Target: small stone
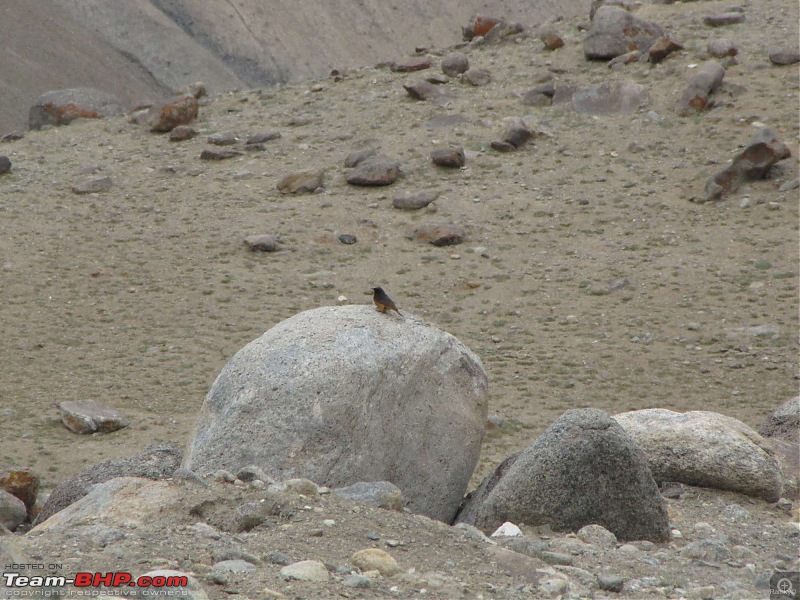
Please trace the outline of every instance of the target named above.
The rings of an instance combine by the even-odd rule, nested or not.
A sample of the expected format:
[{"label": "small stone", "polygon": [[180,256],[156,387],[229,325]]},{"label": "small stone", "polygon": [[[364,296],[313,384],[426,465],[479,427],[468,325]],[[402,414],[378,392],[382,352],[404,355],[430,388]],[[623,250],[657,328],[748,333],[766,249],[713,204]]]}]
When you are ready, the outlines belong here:
[{"label": "small stone", "polygon": [[513,523],[509,522],[505,522],[492,533],[490,537],[519,537],[523,535],[519,527]]},{"label": "small stone", "polygon": [[549,597],[563,597],[568,592],[569,586],[568,582],[566,580],[559,578],[547,578],[539,582],[539,589]]},{"label": "small stone", "polygon": [[297,115],[299,116],[292,117],[287,123],[288,126],[299,127],[311,124],[313,120],[310,116],[304,115]]},{"label": "small stone", "polygon": [[651,63],[658,63],[665,59],[670,54],[676,51],[684,48],[684,46],[678,42],[674,40],[668,35],[664,35],[656,40],[651,46],[648,51],[648,58]]},{"label": "small stone", "polygon": [[570,566],[574,564],[574,558],[569,554],[560,552],[542,551],[537,556],[543,561],[552,565],[563,565]]},{"label": "small stone", "polygon": [[313,192],[324,185],[324,170],[306,170],[284,176],[277,185],[277,189],[282,193],[287,194],[301,194]]},{"label": "small stone", "polygon": [[283,600],[287,598],[284,594],[278,591],[268,588],[264,588],[261,593],[262,598],[266,600]]},{"label": "small stone", "polygon": [[450,79],[446,75],[437,73],[431,73],[425,77],[425,81],[432,84],[437,85],[443,85],[449,83]]},{"label": "small stone", "polygon": [[[250,482],[256,480],[262,481],[273,484],[274,480],[266,474],[262,468],[256,465],[249,465],[242,468],[237,473],[235,477],[245,482]],[[275,251],[258,248],[253,248],[265,251]],[[266,237],[264,236],[250,236],[253,237]]]},{"label": "small stone", "polygon": [[770,49],[769,54],[769,58],[772,64],[780,66],[785,66],[794,64],[800,62],[800,53],[796,48],[790,48]]},{"label": "small stone", "polygon": [[314,560],[305,560],[288,565],[280,570],[281,576],[288,580],[327,582],[330,578],[328,571],[322,562]]},{"label": "small stone", "polygon": [[725,69],[718,61],[710,60],[703,63],[689,80],[687,87],[678,104],[678,113],[683,117],[703,110],[709,106],[709,97],[722,83],[725,73]]},{"label": "small stone", "polygon": [[402,210],[418,210],[424,208],[437,199],[440,193],[439,191],[431,191],[429,192],[421,192],[414,194],[407,192],[403,194],[395,196],[393,199],[393,207]]},{"label": "small stone", "polygon": [[509,152],[514,151],[517,149],[514,145],[504,141],[498,140],[494,140],[496,141],[492,141],[490,145],[492,149],[503,152]]},{"label": "small stone", "polygon": [[23,523],[27,515],[27,510],[25,504],[17,497],[3,490],[0,490],[0,524],[7,528],[8,530],[13,531]]},{"label": "small stone", "polygon": [[465,153],[463,147],[459,147],[455,148],[443,148],[433,150],[430,155],[433,163],[439,166],[449,168],[459,168],[464,166],[466,161]]},{"label": "small stone", "polygon": [[278,139],[282,137],[280,131],[268,131],[249,136],[246,140],[246,145],[261,144]]},{"label": "small stone", "polygon": [[208,143],[215,145],[221,146],[234,145],[238,140],[237,136],[232,132],[219,132],[209,136],[207,139]]},{"label": "small stone", "polygon": [[431,60],[426,57],[413,57],[409,58],[401,59],[392,63],[390,67],[391,71],[396,72],[414,72],[431,68],[432,64]]},{"label": "small stone", "polygon": [[738,12],[730,12],[714,15],[709,15],[703,18],[703,22],[705,25],[713,27],[725,26],[744,22],[745,18],[745,14]]},{"label": "small stone", "polygon": [[623,591],[624,585],[624,579],[618,575],[605,573],[596,574],[598,585],[601,590],[608,591],[614,593],[619,593]]},{"label": "small stone", "polygon": [[427,81],[420,81],[412,84],[404,84],[403,86],[407,93],[414,99],[423,101],[437,98],[441,96],[442,92],[438,86]]},{"label": "small stone", "polygon": [[400,571],[398,564],[393,557],[383,550],[374,548],[370,548],[355,552],[350,559],[351,563],[363,572],[373,570],[377,570],[385,577],[390,577]]},{"label": "small stone", "polygon": [[540,40],[542,41],[546,49],[551,50],[555,50],[564,46],[564,41],[553,26],[544,26],[537,31]]},{"label": "small stone", "polygon": [[713,600],[716,596],[715,597],[716,590],[715,586],[705,586],[689,589],[687,592],[686,599],[706,600]]},{"label": "small stone", "polygon": [[17,132],[11,132],[0,136],[0,143],[7,143],[20,140],[26,136],[23,132],[15,131]]},{"label": "small stone", "polygon": [[92,178],[86,179],[78,183],[72,187],[72,192],[76,194],[86,194],[108,192],[112,187],[113,183],[111,177],[105,176],[107,177]]},{"label": "small stone", "polygon": [[209,148],[202,151],[200,157],[201,160],[214,161],[218,161],[230,159],[241,155],[244,153],[231,149],[213,149]]},{"label": "small stone", "polygon": [[591,544],[601,548],[614,548],[617,542],[617,538],[614,533],[599,525],[595,524],[591,524],[583,527],[577,532],[578,539],[588,544]]},{"label": "small stone", "polygon": [[375,146],[352,152],[345,158],[344,165],[345,168],[353,168],[367,159],[377,155],[379,151],[379,147]]},{"label": "small stone", "polygon": [[350,234],[340,234],[338,239],[342,244],[349,245],[354,245],[357,241],[357,236]]},{"label": "small stone", "polygon": [[364,575],[358,574],[351,574],[346,577],[343,582],[346,587],[355,588],[369,588],[373,585],[372,580]]},{"label": "small stone", "polygon": [[174,142],[185,141],[193,138],[197,135],[197,131],[192,127],[188,125],[179,125],[170,131],[169,140]]},{"label": "small stone", "polygon": [[184,95],[169,100],[160,104],[155,105],[148,111],[147,120],[150,126],[150,130],[154,132],[169,132],[179,125],[184,125],[188,124],[197,117],[199,106],[197,99],[193,96],[189,95]]},{"label": "small stone", "polygon": [[247,561],[240,559],[234,559],[230,560],[225,560],[215,563],[212,568],[214,571],[221,572],[229,572],[233,573],[244,572],[252,572],[256,571],[256,566]]},{"label": "small stone", "polygon": [[452,54],[444,58],[441,63],[441,69],[444,74],[451,77],[454,77],[463,73],[469,70],[469,58],[464,54],[458,53],[456,54]]},{"label": "small stone", "polygon": [[784,183],[780,186],[779,191],[784,192],[796,189],[800,186],[800,179],[794,179]]},{"label": "small stone", "polygon": [[128,426],[130,421],[115,409],[93,400],[64,401],[58,405],[62,422],[71,432],[82,434],[99,433],[109,433]]},{"label": "small stone", "polygon": [[303,478],[294,478],[282,482],[286,490],[293,493],[305,496],[314,497],[319,494],[319,488],[313,481]]},{"label": "small stone", "polygon": [[266,562],[279,565],[286,566],[292,563],[291,558],[285,554],[277,551],[273,551],[268,553],[263,556],[263,560]]},{"label": "small stone", "polygon": [[11,469],[4,471],[0,471],[0,489],[11,494],[21,500],[30,514],[36,503],[40,479],[29,469]]},{"label": "small stone", "polygon": [[395,160],[383,155],[377,155],[362,162],[351,171],[347,178],[347,182],[352,185],[365,186],[379,186],[390,185],[396,181],[400,173],[399,163]]},{"label": "small stone", "polygon": [[734,42],[726,38],[718,38],[710,41],[707,46],[707,51],[709,55],[715,58],[724,58],[730,56],[736,56],[738,53],[738,48]]},{"label": "small stone", "polygon": [[462,81],[463,81],[475,87],[487,85],[491,82],[491,74],[486,68],[471,68],[463,74]]},{"label": "small stone", "polygon": [[511,144],[515,148],[521,148],[536,135],[522,120],[515,120],[506,130],[501,141]]},{"label": "small stone", "polygon": [[[264,252],[275,252],[280,248],[274,235],[267,234],[250,235],[244,239],[244,243],[253,251]],[[259,479],[266,482],[268,480],[254,476],[252,472],[245,471],[246,468],[239,471],[245,473],[247,479],[237,475],[237,477],[243,481],[251,481],[255,479]],[[254,467],[257,469],[263,473],[258,467]]]},{"label": "small stone", "polygon": [[185,94],[190,95],[197,99],[207,96],[207,92],[205,84],[199,81],[188,85],[182,90]]},{"label": "small stone", "polygon": [[10,159],[6,156],[0,156],[0,175],[8,173],[10,171],[12,164]]},{"label": "small stone", "polygon": [[465,233],[461,227],[451,224],[432,224],[419,227],[413,232],[416,238],[429,243],[435,246],[447,246],[460,244],[464,241]]}]

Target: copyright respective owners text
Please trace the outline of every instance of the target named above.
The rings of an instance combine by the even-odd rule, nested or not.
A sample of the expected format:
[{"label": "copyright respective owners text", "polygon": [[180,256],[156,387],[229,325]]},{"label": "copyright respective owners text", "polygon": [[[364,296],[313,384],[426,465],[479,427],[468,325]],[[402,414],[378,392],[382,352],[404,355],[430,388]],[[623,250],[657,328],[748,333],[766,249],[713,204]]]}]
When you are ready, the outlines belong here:
[{"label": "copyright respective owners text", "polygon": [[769,598],[773,599],[796,600],[800,598],[800,571],[776,571],[770,579]]}]

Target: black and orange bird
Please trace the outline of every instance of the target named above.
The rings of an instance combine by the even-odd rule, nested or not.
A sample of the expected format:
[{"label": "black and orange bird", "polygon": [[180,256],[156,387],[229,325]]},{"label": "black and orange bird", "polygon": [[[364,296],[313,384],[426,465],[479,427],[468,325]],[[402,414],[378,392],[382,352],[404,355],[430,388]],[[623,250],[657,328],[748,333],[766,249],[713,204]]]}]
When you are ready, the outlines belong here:
[{"label": "black and orange bird", "polygon": [[389,310],[393,310],[402,316],[400,312],[393,301],[385,292],[381,287],[375,287],[371,289],[374,291],[373,297],[373,301],[379,312],[386,312]]}]

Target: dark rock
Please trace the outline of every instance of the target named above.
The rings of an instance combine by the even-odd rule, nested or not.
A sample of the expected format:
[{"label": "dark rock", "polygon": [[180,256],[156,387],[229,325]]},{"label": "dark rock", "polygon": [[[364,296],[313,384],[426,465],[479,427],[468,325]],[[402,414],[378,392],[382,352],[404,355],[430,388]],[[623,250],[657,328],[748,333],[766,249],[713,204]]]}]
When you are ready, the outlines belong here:
[{"label": "dark rock", "polygon": [[564,40],[553,26],[548,25],[540,28],[537,32],[539,38],[543,43],[546,49],[551,50],[555,50],[564,46]]},{"label": "dark rock", "polygon": [[6,156],[0,156],[0,175],[8,173],[11,169],[12,163],[10,159]]},{"label": "dark rock", "polygon": [[48,92],[37,98],[29,110],[29,117],[28,121],[30,129],[40,129],[47,125],[65,125],[77,119],[97,119],[123,115],[126,111],[118,99],[103,91],[90,88],[73,88]]},{"label": "dark rock", "polygon": [[236,474],[236,478],[244,482],[250,482],[258,480],[268,483],[274,483],[273,479],[267,475],[265,471],[260,467],[256,465],[249,465],[241,468]]},{"label": "dark rock", "polygon": [[29,469],[9,469],[11,470],[0,471],[0,489],[13,495],[23,502],[29,515],[30,515],[36,502],[40,479]]},{"label": "dark rock", "polygon": [[495,150],[502,152],[511,152],[517,149],[513,144],[500,140],[495,140],[491,142],[490,147]]},{"label": "dark rock", "polygon": [[462,75],[462,81],[474,86],[484,86],[491,82],[491,74],[486,68],[471,68]]},{"label": "dark rock", "polygon": [[516,148],[521,148],[529,141],[535,137],[535,132],[530,129],[524,121],[520,120],[514,120],[507,128],[503,136],[501,141],[509,144]]},{"label": "dark rock", "polygon": [[464,54],[458,53],[456,54],[452,54],[444,58],[441,63],[441,69],[444,74],[450,77],[454,77],[463,73],[469,69],[469,58]]},{"label": "dark rock", "polygon": [[648,58],[651,63],[658,63],[665,59],[671,53],[684,48],[684,46],[678,42],[674,40],[668,35],[664,35],[657,39],[650,47],[648,51]]},{"label": "dark rock", "polygon": [[400,166],[397,161],[384,155],[378,155],[367,159],[362,162],[351,171],[347,178],[347,182],[352,185],[363,186],[379,186],[390,185],[396,181],[400,172]]},{"label": "dark rock", "polygon": [[791,65],[800,62],[800,53],[796,48],[784,49],[770,49],[769,54],[769,58],[772,64],[782,66]]},{"label": "dark rock", "polygon": [[553,105],[565,104],[566,103],[571,103],[573,95],[578,89],[576,85],[572,84],[557,84],[555,87],[552,102]]},{"label": "dark rock", "polygon": [[247,145],[257,144],[261,144],[281,138],[281,133],[278,131],[269,131],[257,134],[249,136],[246,140]]},{"label": "dark rock", "polygon": [[689,81],[687,87],[678,104],[678,114],[685,116],[701,111],[708,106],[710,95],[721,85],[725,72],[724,68],[718,61],[710,60],[703,63]]},{"label": "dark rock", "polygon": [[347,245],[354,245],[357,241],[357,236],[350,234],[340,234],[338,238],[341,243]]},{"label": "dark rock", "polygon": [[422,192],[414,194],[407,193],[393,197],[393,206],[398,209],[405,210],[416,210],[424,208],[437,199],[439,195],[439,191],[434,191],[430,192]]},{"label": "dark rock", "polygon": [[237,136],[232,132],[219,132],[209,136],[207,139],[208,143],[215,145],[221,146],[234,145],[238,140]]},{"label": "dark rock", "polygon": [[461,227],[451,224],[431,224],[418,227],[414,232],[414,236],[418,239],[429,243],[435,246],[447,246],[460,244],[464,241],[465,233]]},{"label": "dark rock", "polygon": [[81,434],[100,433],[109,433],[128,426],[130,421],[115,409],[93,400],[63,401],[58,406],[62,422],[70,431]]},{"label": "dark rock", "polygon": [[357,503],[374,506],[387,510],[402,511],[404,503],[402,492],[398,487],[387,481],[380,481],[376,482],[359,482],[352,485],[333,489],[333,493],[337,495]]},{"label": "dark rock", "polygon": [[438,166],[450,168],[459,168],[465,166],[466,160],[464,150],[461,146],[456,148],[442,148],[433,150],[430,155],[433,163]]},{"label": "dark rock", "polygon": [[248,531],[265,522],[269,517],[278,516],[286,513],[291,503],[290,495],[282,492],[266,490],[259,502],[246,503],[237,507],[234,512],[234,531],[239,532]]},{"label": "dark rock", "polygon": [[197,135],[197,131],[192,127],[188,125],[181,125],[176,127],[170,131],[169,140],[177,142],[180,141],[185,141],[193,138]]},{"label": "dark rock", "polygon": [[413,57],[409,58],[401,59],[392,63],[390,67],[391,71],[396,72],[413,72],[431,68],[432,64],[431,60],[426,57]]},{"label": "dark rock", "polygon": [[577,112],[594,115],[629,114],[648,104],[650,98],[648,90],[643,86],[629,80],[616,80],[606,82],[597,87],[576,91],[572,97],[572,106]]},{"label": "dark rock", "polygon": [[438,86],[427,81],[420,81],[409,84],[402,85],[410,97],[419,100],[427,100],[436,99],[440,97],[442,93]]},{"label": "dark rock", "polygon": [[708,43],[707,50],[709,55],[715,58],[722,58],[730,56],[736,56],[738,53],[738,48],[734,42],[726,38],[721,38],[712,40]]},{"label": "dark rock", "polygon": [[35,523],[40,523],[85,496],[94,485],[119,477],[141,477],[156,480],[170,478],[180,465],[182,457],[182,450],[172,445],[158,445],[149,447],[141,453],[130,457],[105,461],[88,468],[72,478],[58,485],[49,497],[37,518]]},{"label": "dark rock", "polygon": [[[552,103],[553,94],[549,95],[540,91],[533,89],[522,95],[522,104],[529,106],[550,106]],[[554,87],[553,92],[554,94]]]},{"label": "dark rock", "polygon": [[274,252],[279,249],[279,245],[275,236],[268,234],[258,234],[249,236],[244,239],[244,243],[253,251],[264,252]]},{"label": "dark rock", "polygon": [[596,577],[598,585],[601,590],[608,591],[614,593],[622,593],[624,586],[624,579],[618,575],[603,573],[598,573]]},{"label": "dark rock", "polygon": [[243,154],[242,152],[231,149],[221,149],[207,148],[202,151],[200,157],[201,160],[214,161],[219,161],[234,158]]},{"label": "dark rock", "polygon": [[731,165],[710,179],[706,185],[705,192],[705,200],[717,199],[728,193],[735,192],[746,180],[763,179],[775,163],[791,156],[791,151],[774,130],[765,127],[758,130],[752,142],[740,153],[733,160]]},{"label": "dark rock", "polygon": [[287,194],[301,194],[313,192],[324,185],[324,177],[325,175],[323,170],[306,170],[284,176],[277,185],[277,189],[282,193]]},{"label": "dark rock", "polygon": [[169,132],[179,125],[187,125],[193,121],[198,115],[199,105],[197,100],[194,96],[188,95],[173,98],[162,103],[152,106],[148,112],[147,119],[151,131],[156,132]]},{"label": "dark rock", "polygon": [[8,143],[19,140],[24,138],[24,132],[11,132],[0,136],[0,143]]},{"label": "dark rock", "polygon": [[558,531],[574,531],[593,523],[601,525],[623,540],[643,539],[659,542],[669,540],[669,526],[666,506],[651,475],[644,453],[619,425],[604,412],[596,409],[568,410],[538,438],[523,451],[508,458],[465,499],[455,521],[472,524],[485,531],[492,530],[505,521],[523,522],[530,526],[545,524]]},{"label": "dark rock", "polygon": [[656,24],[639,18],[623,9],[616,6],[601,6],[596,13],[584,44],[584,52],[587,58],[592,59],[608,60],[634,50],[646,52],[657,39],[664,35],[662,28]]},{"label": "dark rock", "polygon": [[344,165],[347,168],[351,168],[355,167],[366,159],[376,156],[381,148],[373,146],[352,152],[345,158]]},{"label": "dark rock", "polygon": [[709,15],[704,17],[703,21],[705,25],[713,27],[725,26],[744,22],[745,18],[745,14],[738,12],[730,12],[714,15]]}]

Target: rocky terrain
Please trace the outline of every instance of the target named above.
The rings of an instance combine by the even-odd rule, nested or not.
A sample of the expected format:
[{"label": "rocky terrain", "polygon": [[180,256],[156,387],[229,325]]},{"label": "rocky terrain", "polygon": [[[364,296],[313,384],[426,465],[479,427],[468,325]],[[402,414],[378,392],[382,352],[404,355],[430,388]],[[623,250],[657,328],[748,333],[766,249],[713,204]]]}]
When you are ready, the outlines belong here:
[{"label": "rocky terrain", "polygon": [[[176,142],[124,117],[78,121],[0,145],[12,168],[1,177],[0,312],[4,326],[2,397],[2,465],[30,467],[41,476],[45,490],[100,460],[134,454],[153,442],[186,444],[209,386],[233,353],[272,326],[301,311],[326,305],[370,303],[371,287],[382,284],[403,311],[451,333],[479,356],[489,376],[489,425],[470,490],[512,452],[523,449],[568,408],[598,407],[612,414],[651,407],[716,411],[757,428],[766,415],[798,392],[797,211],[797,67],[776,65],[768,56],[778,47],[797,52],[797,3],[780,0],[768,4],[715,1],[637,6],[634,15],[659,24],[682,46],[659,63],[588,61],[583,53],[589,14],[552,23],[565,45],[549,51],[535,31],[455,48],[445,41],[420,52],[433,67],[404,74],[385,66],[342,69],[337,75],[271,88],[241,90],[202,99],[193,138]],[[616,594],[598,587],[598,573],[622,577],[626,597],[768,598],[772,571],[797,569],[798,531],[790,503],[684,486],[668,501],[670,527],[681,532],[663,544],[590,541],[521,524],[527,546],[505,555],[470,529],[450,528],[427,518],[354,505],[329,494],[290,495],[286,510],[252,532],[235,532],[229,521],[237,505],[257,499],[260,490],[214,482],[157,482],[171,493],[161,512],[97,525],[115,530],[105,542],[88,542],[98,532],[55,529],[9,542],[32,561],[63,562],[64,571],[175,568],[195,574],[211,596],[264,597],[265,587],[291,597],[414,597],[494,597]],[[765,177],[709,199],[705,185],[766,126],[778,133],[793,155],[774,164]],[[99,400],[122,411],[131,424],[115,433],[79,436],[63,428],[56,403],[83,399]],[[719,57],[725,79],[711,90],[707,109],[681,116],[677,108],[693,74],[709,58],[708,43],[728,39],[736,56]],[[400,167],[398,181],[383,187],[352,186],[344,160],[354,152],[375,147]],[[632,111],[614,114],[560,98],[558,90],[584,90],[613,80],[638,93]],[[351,587],[345,584],[353,552],[374,546],[391,552],[403,573]],[[293,561],[322,560],[334,574],[328,583],[285,582],[272,551]],[[485,73],[451,75],[420,101],[409,92],[457,51]],[[284,193],[277,188],[288,174],[323,170],[311,193]],[[212,577],[213,565],[229,557],[250,560],[256,571]],[[533,137],[502,152],[492,148],[523,118]],[[433,165],[432,150],[462,147],[463,167]],[[457,245],[433,246],[418,231],[429,224]],[[742,22],[712,28],[705,17],[730,13],[746,16]],[[418,211],[394,208],[420,193],[436,198]],[[264,251],[252,251],[243,239],[259,233],[272,236]],[[527,92],[552,83],[552,105],[536,96]],[[204,494],[212,495],[209,513],[190,510]],[[245,144],[247,137],[270,133],[261,143]],[[518,573],[543,570],[533,582]],[[232,149],[226,161],[206,159]]]}]

